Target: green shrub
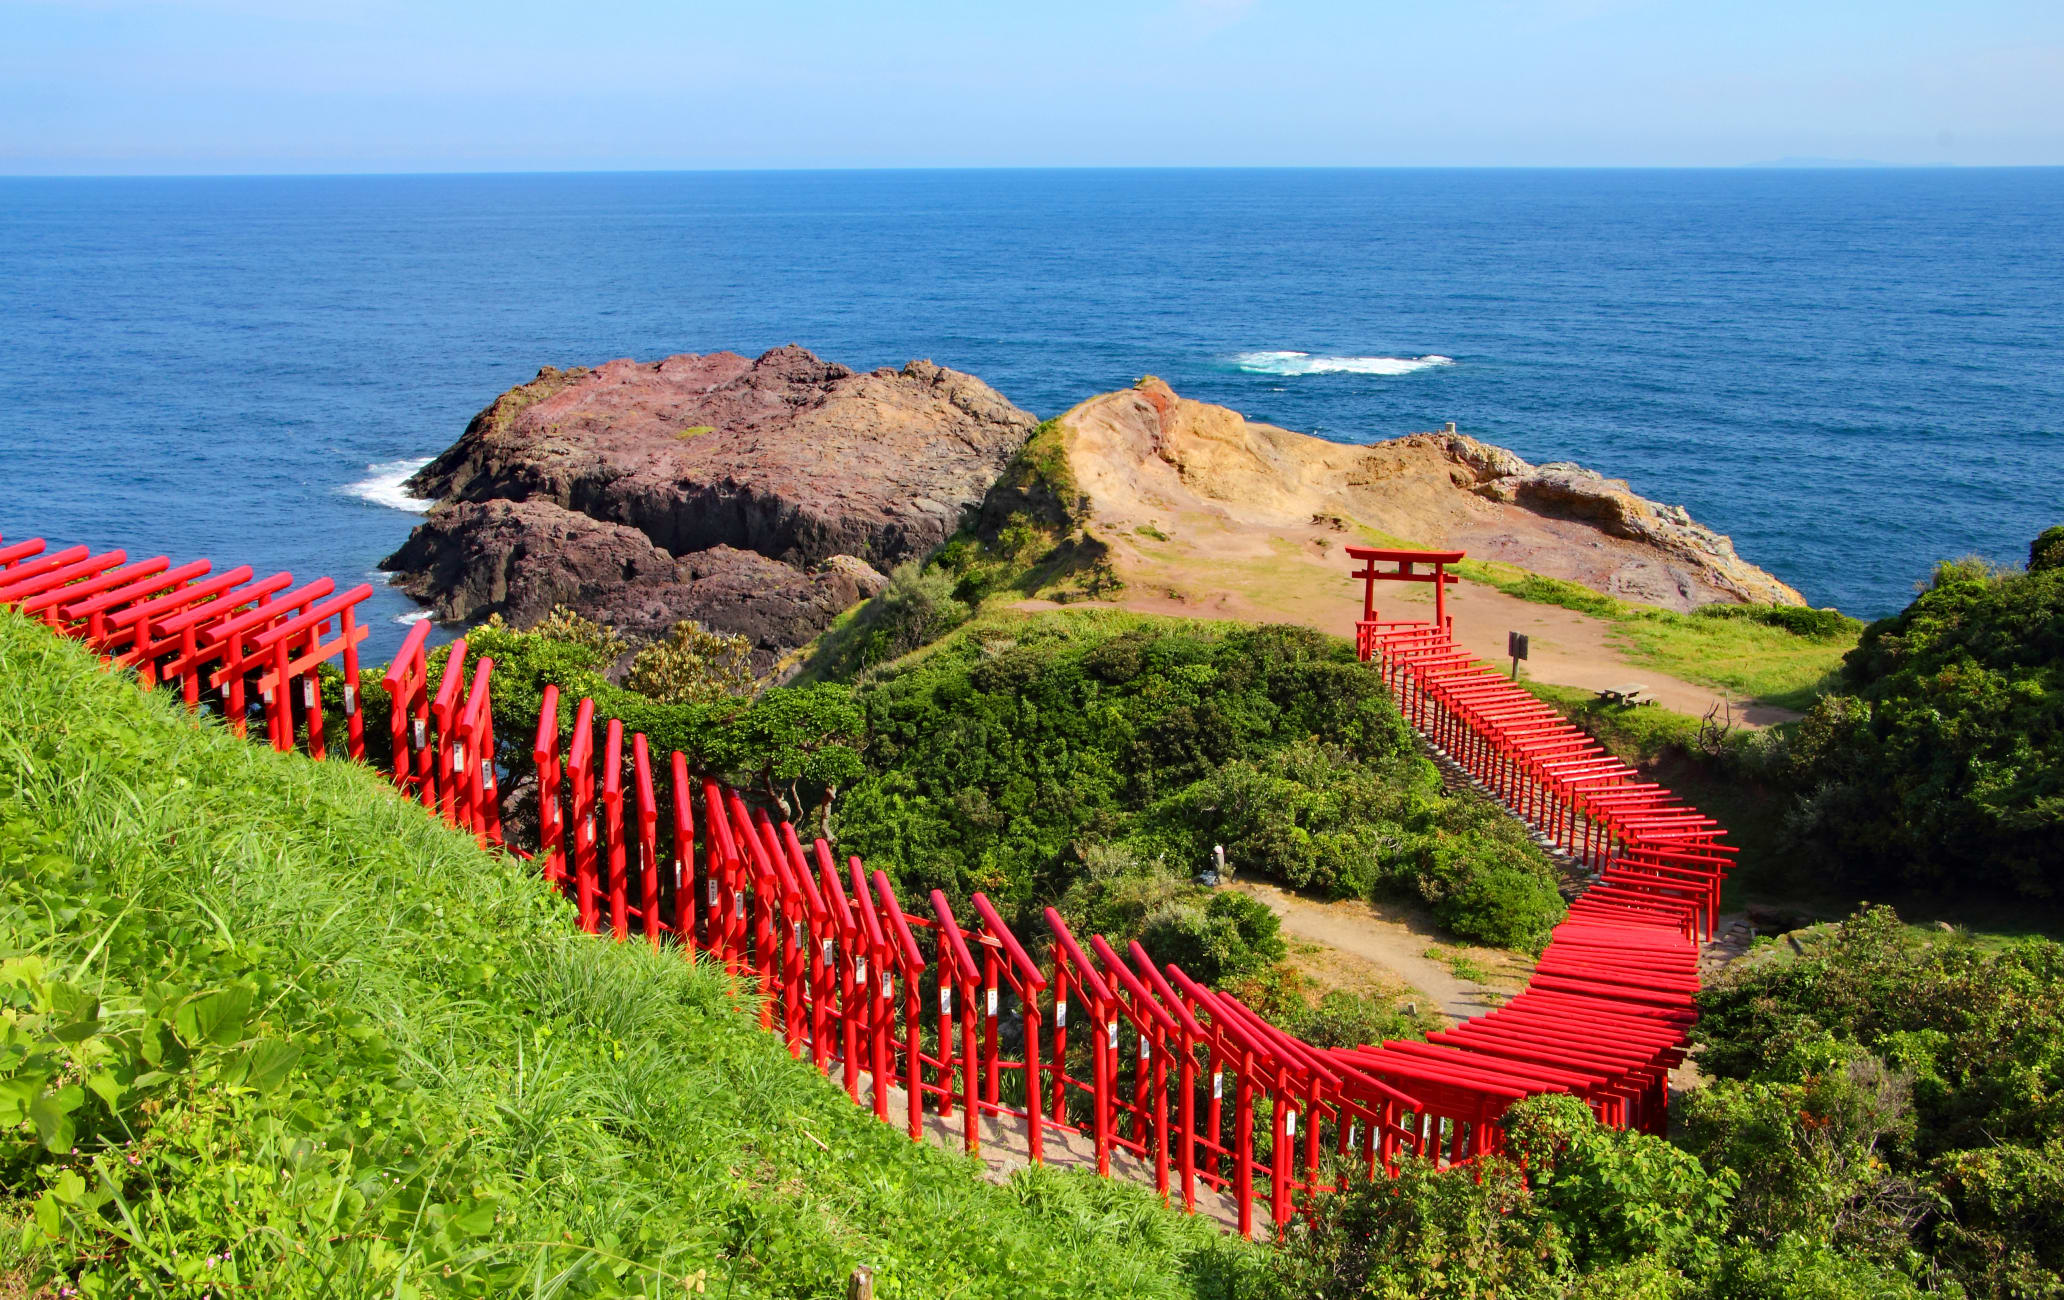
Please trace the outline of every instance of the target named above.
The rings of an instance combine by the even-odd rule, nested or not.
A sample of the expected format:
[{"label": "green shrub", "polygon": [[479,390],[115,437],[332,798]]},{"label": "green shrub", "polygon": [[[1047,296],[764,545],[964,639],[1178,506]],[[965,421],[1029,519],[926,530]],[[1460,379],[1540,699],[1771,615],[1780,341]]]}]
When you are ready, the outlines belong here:
[{"label": "green shrub", "polygon": [[1710,604],[1698,607],[1693,613],[1697,617],[1712,619],[1734,619],[1754,622],[1778,628],[1804,638],[1826,641],[1844,640],[1853,637],[1862,630],[1862,623],[1831,608],[1754,604]]},{"label": "green shrub", "polygon": [[1728,1170],[1711,1176],[1697,1158],[1657,1136],[1599,1125],[1584,1102],[1567,1095],[1545,1095],[1521,1101],[1508,1110],[1503,1120],[1511,1147],[1528,1169],[1534,1209],[1552,1219],[1576,1267],[1588,1271],[1646,1257],[1695,1276],[1710,1271],[1718,1261],[1718,1244],[1738,1178]]},{"label": "green shrub", "polygon": [[2031,573],[2047,572],[2064,566],[2064,523],[2047,528],[2031,544],[2027,570]]},{"label": "green shrub", "polygon": [[1344,1300],[1367,1297],[1473,1300],[1491,1296],[1542,1297],[1556,1295],[1569,1268],[1564,1241],[1552,1220],[1533,1211],[1519,1167],[1495,1158],[1467,1168],[1437,1169],[1427,1161],[1405,1158],[1395,1179],[1353,1180],[1342,1190],[1322,1198],[1312,1219],[1294,1226],[1287,1244],[1275,1255],[1274,1293],[1286,1300]]},{"label": "green shrub", "polygon": [[1855,886],[1974,887],[2051,898],[2064,882],[2064,740],[2064,567],[2003,574],[1982,565],[1944,564],[1931,585],[1901,615],[1871,625],[1846,659],[1843,691],[1818,704],[1792,737],[1789,782],[1803,797],[1792,829],[1817,874],[1836,876]]},{"label": "green shrub", "polygon": [[1699,1065],[1719,1081],[1686,1097],[1686,1142],[1709,1163],[1734,1168],[1744,1176],[1733,1229],[1763,1249],[1783,1250],[1793,1238],[1917,1276],[1934,1269],[1978,1295],[2048,1295],[2064,1289],[2064,1148],[2057,1141],[2064,1108],[2064,944],[2026,939],[1992,952],[1955,933],[1911,931],[1888,907],[1868,909],[1817,936],[1800,957],[1743,964],[1710,984],[1699,996]]},{"label": "green shrub", "polygon": [[693,619],[676,623],[665,638],[642,647],[633,658],[625,682],[626,688],[662,704],[700,703],[751,694],[757,682],[751,666],[752,643],[748,637],[709,632]]},{"label": "green shrub", "polygon": [[[1518,823],[1476,796],[1446,796],[1379,680],[1338,641],[1295,627],[1219,628],[1182,622],[1048,615],[985,620],[865,686],[868,774],[842,800],[836,822],[842,843],[918,888],[941,888],[958,900],[977,889],[1020,909],[1055,901],[1083,879],[1091,846],[1123,846],[1127,861],[1184,881],[1210,864],[1213,845],[1224,845],[1229,866],[1335,897],[1403,896],[1423,899],[1486,943],[1537,944],[1560,909],[1550,868]],[[1493,883],[1472,883],[1479,870],[1496,873]]]},{"label": "green shrub", "polygon": [[1225,891],[1214,893],[1201,908],[1191,905],[1168,907],[1149,918],[1141,938],[1156,961],[1176,963],[1195,979],[1214,985],[1229,978],[1255,973],[1282,960],[1287,950],[1279,935],[1280,921],[1264,903],[1242,894]]}]

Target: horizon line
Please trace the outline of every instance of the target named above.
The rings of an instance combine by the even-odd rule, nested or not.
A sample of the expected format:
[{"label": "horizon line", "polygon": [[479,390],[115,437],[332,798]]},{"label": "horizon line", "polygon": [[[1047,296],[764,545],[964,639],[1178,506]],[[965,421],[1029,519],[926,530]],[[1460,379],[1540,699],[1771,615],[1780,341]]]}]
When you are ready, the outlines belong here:
[{"label": "horizon line", "polygon": [[481,177],[853,174],[996,172],[1156,172],[1479,171],[1635,172],[1642,171],[1715,172],[1764,171],[1803,172],[2060,170],[2064,163],[2037,162],[1970,164],[1950,162],[1899,163],[1819,158],[1792,160],[1782,158],[1741,163],[1439,163],[1181,164],[1125,163],[757,166],[574,168],[435,168],[370,170],[134,171],[0,171],[0,181],[210,179],[383,179]]}]

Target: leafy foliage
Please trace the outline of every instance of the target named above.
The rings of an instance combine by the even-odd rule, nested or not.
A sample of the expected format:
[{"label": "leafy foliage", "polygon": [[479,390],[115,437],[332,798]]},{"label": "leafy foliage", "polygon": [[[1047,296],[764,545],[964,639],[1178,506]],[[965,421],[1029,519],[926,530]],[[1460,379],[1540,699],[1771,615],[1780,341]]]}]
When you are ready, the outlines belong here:
[{"label": "leafy foliage", "polygon": [[1534,1212],[1518,1166],[1494,1160],[1470,1170],[1440,1170],[1423,1160],[1405,1159],[1396,1179],[1352,1180],[1344,1190],[1324,1198],[1312,1222],[1298,1226],[1276,1258],[1275,1293],[1284,1299],[1339,1300],[1364,1297],[1402,1300],[1545,1296],[1565,1267],[1560,1237],[1551,1219]]},{"label": "leafy foliage", "polygon": [[1179,964],[1191,977],[1214,985],[1236,976],[1253,974],[1273,966],[1286,955],[1278,918],[1260,901],[1239,893],[1221,892],[1212,894],[1202,907],[1183,905],[1167,908],[1148,919],[1143,940],[1157,961]]},{"label": "leafy foliage", "polygon": [[1298,627],[1220,628],[1184,622],[1068,615],[985,620],[865,686],[868,773],[841,802],[837,825],[842,843],[915,885],[962,897],[978,889],[1020,907],[1054,901],[1083,879],[1092,846],[1121,845],[1131,860],[1185,879],[1208,864],[1213,844],[1224,844],[1231,866],[1335,896],[1405,894],[1424,898],[1458,934],[1496,944],[1538,944],[1562,911],[1549,867],[1517,824],[1478,798],[1445,796],[1379,681],[1341,643]]},{"label": "leafy foliage", "polygon": [[1110,564],[1109,547],[1089,530],[1087,502],[1075,478],[1061,422],[1052,419],[1039,425],[990,488],[975,515],[931,558],[899,565],[882,591],[827,632],[805,666],[804,677],[849,679],[880,667],[948,635],[977,615],[986,601],[1035,596],[1063,602],[1110,595],[1122,586]]},{"label": "leafy foliage", "polygon": [[631,690],[663,704],[702,703],[750,694],[757,683],[750,662],[752,644],[748,637],[710,632],[691,619],[676,623],[665,638],[641,648],[632,661],[625,685]]},{"label": "leafy foliage", "polygon": [[1446,1170],[1408,1158],[1396,1180],[1353,1181],[1320,1201],[1311,1222],[1298,1225],[1274,1260],[1273,1294],[1282,1297],[1409,1297],[1430,1296],[1652,1300],[1711,1295],[1744,1300],[1877,1300],[1921,1294],[1906,1273],[1795,1232],[1768,1244],[1731,1233],[1730,1210],[1748,1176],[1730,1168],[1710,1171],[1697,1159],[1658,1136],[1602,1128],[1580,1101],[1550,1095],[1519,1102],[1504,1117],[1516,1160],[1492,1155]]},{"label": "leafy foliage", "polygon": [[[1798,837],[1822,867],[1857,884],[1985,886],[2043,898],[2057,893],[2064,840],[2064,567],[2038,565],[2025,573],[1998,573],[1981,564],[1940,565],[1933,585],[1898,616],[1871,625],[1845,663],[1845,692],[1822,699],[1794,736],[1789,780],[1806,794],[1797,823]],[[2039,562],[2057,543],[2038,540],[2032,551]]]},{"label": "leafy foliage", "polygon": [[1793,1236],[1924,1275],[1937,1272],[1980,1295],[2053,1295],[2064,1288],[2064,1148],[2056,1136],[2064,1126],[2064,944],[2026,939],[1992,954],[1954,933],[1916,934],[1881,906],[1860,913],[1821,936],[1797,959],[1740,965],[1701,994],[1700,1065],[1721,1080],[1686,1101],[1687,1143],[1706,1160],[1743,1171],[1745,1188],[1736,1203],[1735,1231],[1772,1249]]},{"label": "leafy foliage", "polygon": [[1511,1147],[1528,1168],[1534,1207],[1555,1223],[1573,1265],[1587,1271],[1645,1257],[1694,1276],[1710,1272],[1718,1260],[1718,1236],[1739,1178],[1728,1169],[1711,1176],[1694,1156],[1653,1136],[1599,1126],[1583,1102],[1567,1096],[1540,1096],[1515,1104],[1504,1118]]}]

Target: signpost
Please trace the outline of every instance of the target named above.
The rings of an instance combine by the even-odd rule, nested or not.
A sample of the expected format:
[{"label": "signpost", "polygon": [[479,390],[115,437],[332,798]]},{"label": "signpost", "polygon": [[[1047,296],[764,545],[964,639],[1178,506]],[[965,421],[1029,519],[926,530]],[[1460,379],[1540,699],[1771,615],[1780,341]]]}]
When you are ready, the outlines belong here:
[{"label": "signpost", "polygon": [[1511,679],[1516,680],[1519,661],[1528,659],[1529,641],[1528,634],[1508,631],[1508,653],[1512,660]]}]

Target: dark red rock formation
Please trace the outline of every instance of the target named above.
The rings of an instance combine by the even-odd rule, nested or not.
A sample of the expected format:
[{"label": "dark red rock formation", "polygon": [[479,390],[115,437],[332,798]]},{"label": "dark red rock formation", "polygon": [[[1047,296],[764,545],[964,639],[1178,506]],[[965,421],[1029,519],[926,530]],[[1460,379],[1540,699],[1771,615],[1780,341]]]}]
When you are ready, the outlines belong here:
[{"label": "dark red rock formation", "polygon": [[649,365],[621,359],[592,370],[544,370],[476,415],[459,441],[411,480],[411,490],[443,502],[383,566],[401,573],[400,585],[450,620],[500,612],[521,626],[562,602],[639,640],[656,636],[682,617],[750,636],[766,657],[804,644],[880,579],[874,570],[926,554],[950,537],[1034,428],[1035,420],[978,379],[923,361],[861,375],[790,345],[750,361],[736,354],[680,355]]},{"label": "dark red rock formation", "polygon": [[403,572],[398,584],[409,594],[432,605],[440,619],[463,622],[497,612],[517,626],[533,624],[562,603],[615,628],[634,643],[656,639],[683,618],[752,640],[756,666],[764,670],[878,587],[865,567],[852,563],[827,564],[809,572],[751,552],[720,545],[677,559],[628,526],[599,521],[544,501],[458,502],[435,511],[386,564]]}]

